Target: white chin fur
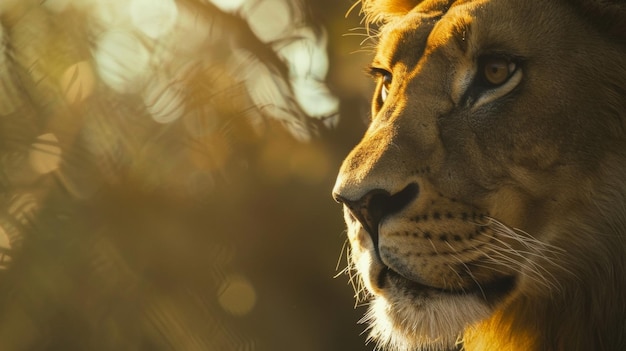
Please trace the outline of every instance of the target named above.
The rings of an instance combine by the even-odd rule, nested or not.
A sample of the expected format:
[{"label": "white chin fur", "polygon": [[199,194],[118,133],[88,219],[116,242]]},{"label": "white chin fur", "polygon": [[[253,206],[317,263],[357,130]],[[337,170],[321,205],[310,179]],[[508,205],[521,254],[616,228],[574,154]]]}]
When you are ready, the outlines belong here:
[{"label": "white chin fur", "polygon": [[475,296],[471,295],[444,295],[424,298],[405,296],[393,297],[391,301],[379,296],[374,299],[363,321],[368,323],[370,331],[369,340],[376,342],[377,349],[388,351],[434,351],[452,349],[459,339],[463,331],[467,326],[487,317],[491,313],[490,309]]}]

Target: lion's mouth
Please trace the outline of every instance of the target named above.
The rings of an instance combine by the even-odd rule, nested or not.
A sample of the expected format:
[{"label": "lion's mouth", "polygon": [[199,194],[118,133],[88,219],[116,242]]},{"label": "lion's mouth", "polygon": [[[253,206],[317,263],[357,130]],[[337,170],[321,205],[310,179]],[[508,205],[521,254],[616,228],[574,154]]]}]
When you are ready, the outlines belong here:
[{"label": "lion's mouth", "polygon": [[430,286],[408,279],[390,268],[385,266],[381,271],[377,279],[377,284],[380,289],[385,289],[390,284],[414,294],[427,295],[434,293],[438,294],[459,295],[475,295],[483,299],[490,304],[494,304],[501,300],[511,292],[515,287],[517,279],[513,276],[505,276],[486,283],[476,283],[474,286],[460,289],[448,289]]}]

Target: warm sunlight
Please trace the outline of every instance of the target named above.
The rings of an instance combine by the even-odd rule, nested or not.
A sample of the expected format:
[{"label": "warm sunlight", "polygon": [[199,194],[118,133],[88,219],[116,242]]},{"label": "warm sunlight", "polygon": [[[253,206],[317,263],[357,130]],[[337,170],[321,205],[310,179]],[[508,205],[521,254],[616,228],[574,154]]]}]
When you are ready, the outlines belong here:
[{"label": "warm sunlight", "polygon": [[362,72],[369,55],[357,52],[361,38],[351,28],[360,26],[356,14],[344,18],[351,2],[291,0],[0,0],[0,309],[0,350],[263,350],[336,351],[359,348],[363,344],[347,276],[333,277],[347,265],[343,259],[335,269],[344,239],[342,217],[329,192],[339,162],[364,128],[371,81]]}]

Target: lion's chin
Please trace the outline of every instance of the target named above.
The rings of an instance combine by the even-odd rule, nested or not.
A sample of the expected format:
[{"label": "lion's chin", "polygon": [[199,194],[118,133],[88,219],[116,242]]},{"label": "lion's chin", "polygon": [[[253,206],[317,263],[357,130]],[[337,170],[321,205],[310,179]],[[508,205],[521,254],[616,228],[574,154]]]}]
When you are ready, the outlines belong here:
[{"label": "lion's chin", "polygon": [[377,348],[392,351],[416,350],[420,351],[443,350],[456,350],[460,348],[459,341],[465,328],[490,316],[493,312],[494,306],[512,291],[515,284],[513,278],[504,278],[500,281],[486,285],[478,291],[467,291],[453,292],[432,288],[408,281],[391,271],[386,273],[385,286],[375,297],[363,321],[369,324],[370,333],[369,338],[377,343]]},{"label": "lion's chin", "polygon": [[377,344],[377,348],[389,351],[404,351],[408,350],[425,351],[456,350],[462,333],[465,327],[489,316],[492,312],[491,308],[474,296],[470,295],[448,296],[430,297],[422,300],[409,296],[405,296],[391,300],[378,296],[373,300],[369,310],[363,320],[369,324],[369,338]]}]

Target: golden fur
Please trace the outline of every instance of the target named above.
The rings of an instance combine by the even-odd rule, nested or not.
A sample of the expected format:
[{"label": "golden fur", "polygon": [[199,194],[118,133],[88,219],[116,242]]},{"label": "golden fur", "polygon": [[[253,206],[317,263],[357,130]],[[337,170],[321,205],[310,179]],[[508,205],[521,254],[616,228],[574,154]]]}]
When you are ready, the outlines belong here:
[{"label": "golden fur", "polygon": [[351,269],[356,270],[371,304],[365,319],[370,325],[370,336],[381,350],[498,350],[525,351],[626,350],[626,7],[622,1],[569,0],[492,0],[456,1],[364,0],[363,8],[367,21],[380,23],[377,48],[371,71],[378,81],[369,129],[343,163],[333,192],[336,200],[343,202],[351,247]]}]

